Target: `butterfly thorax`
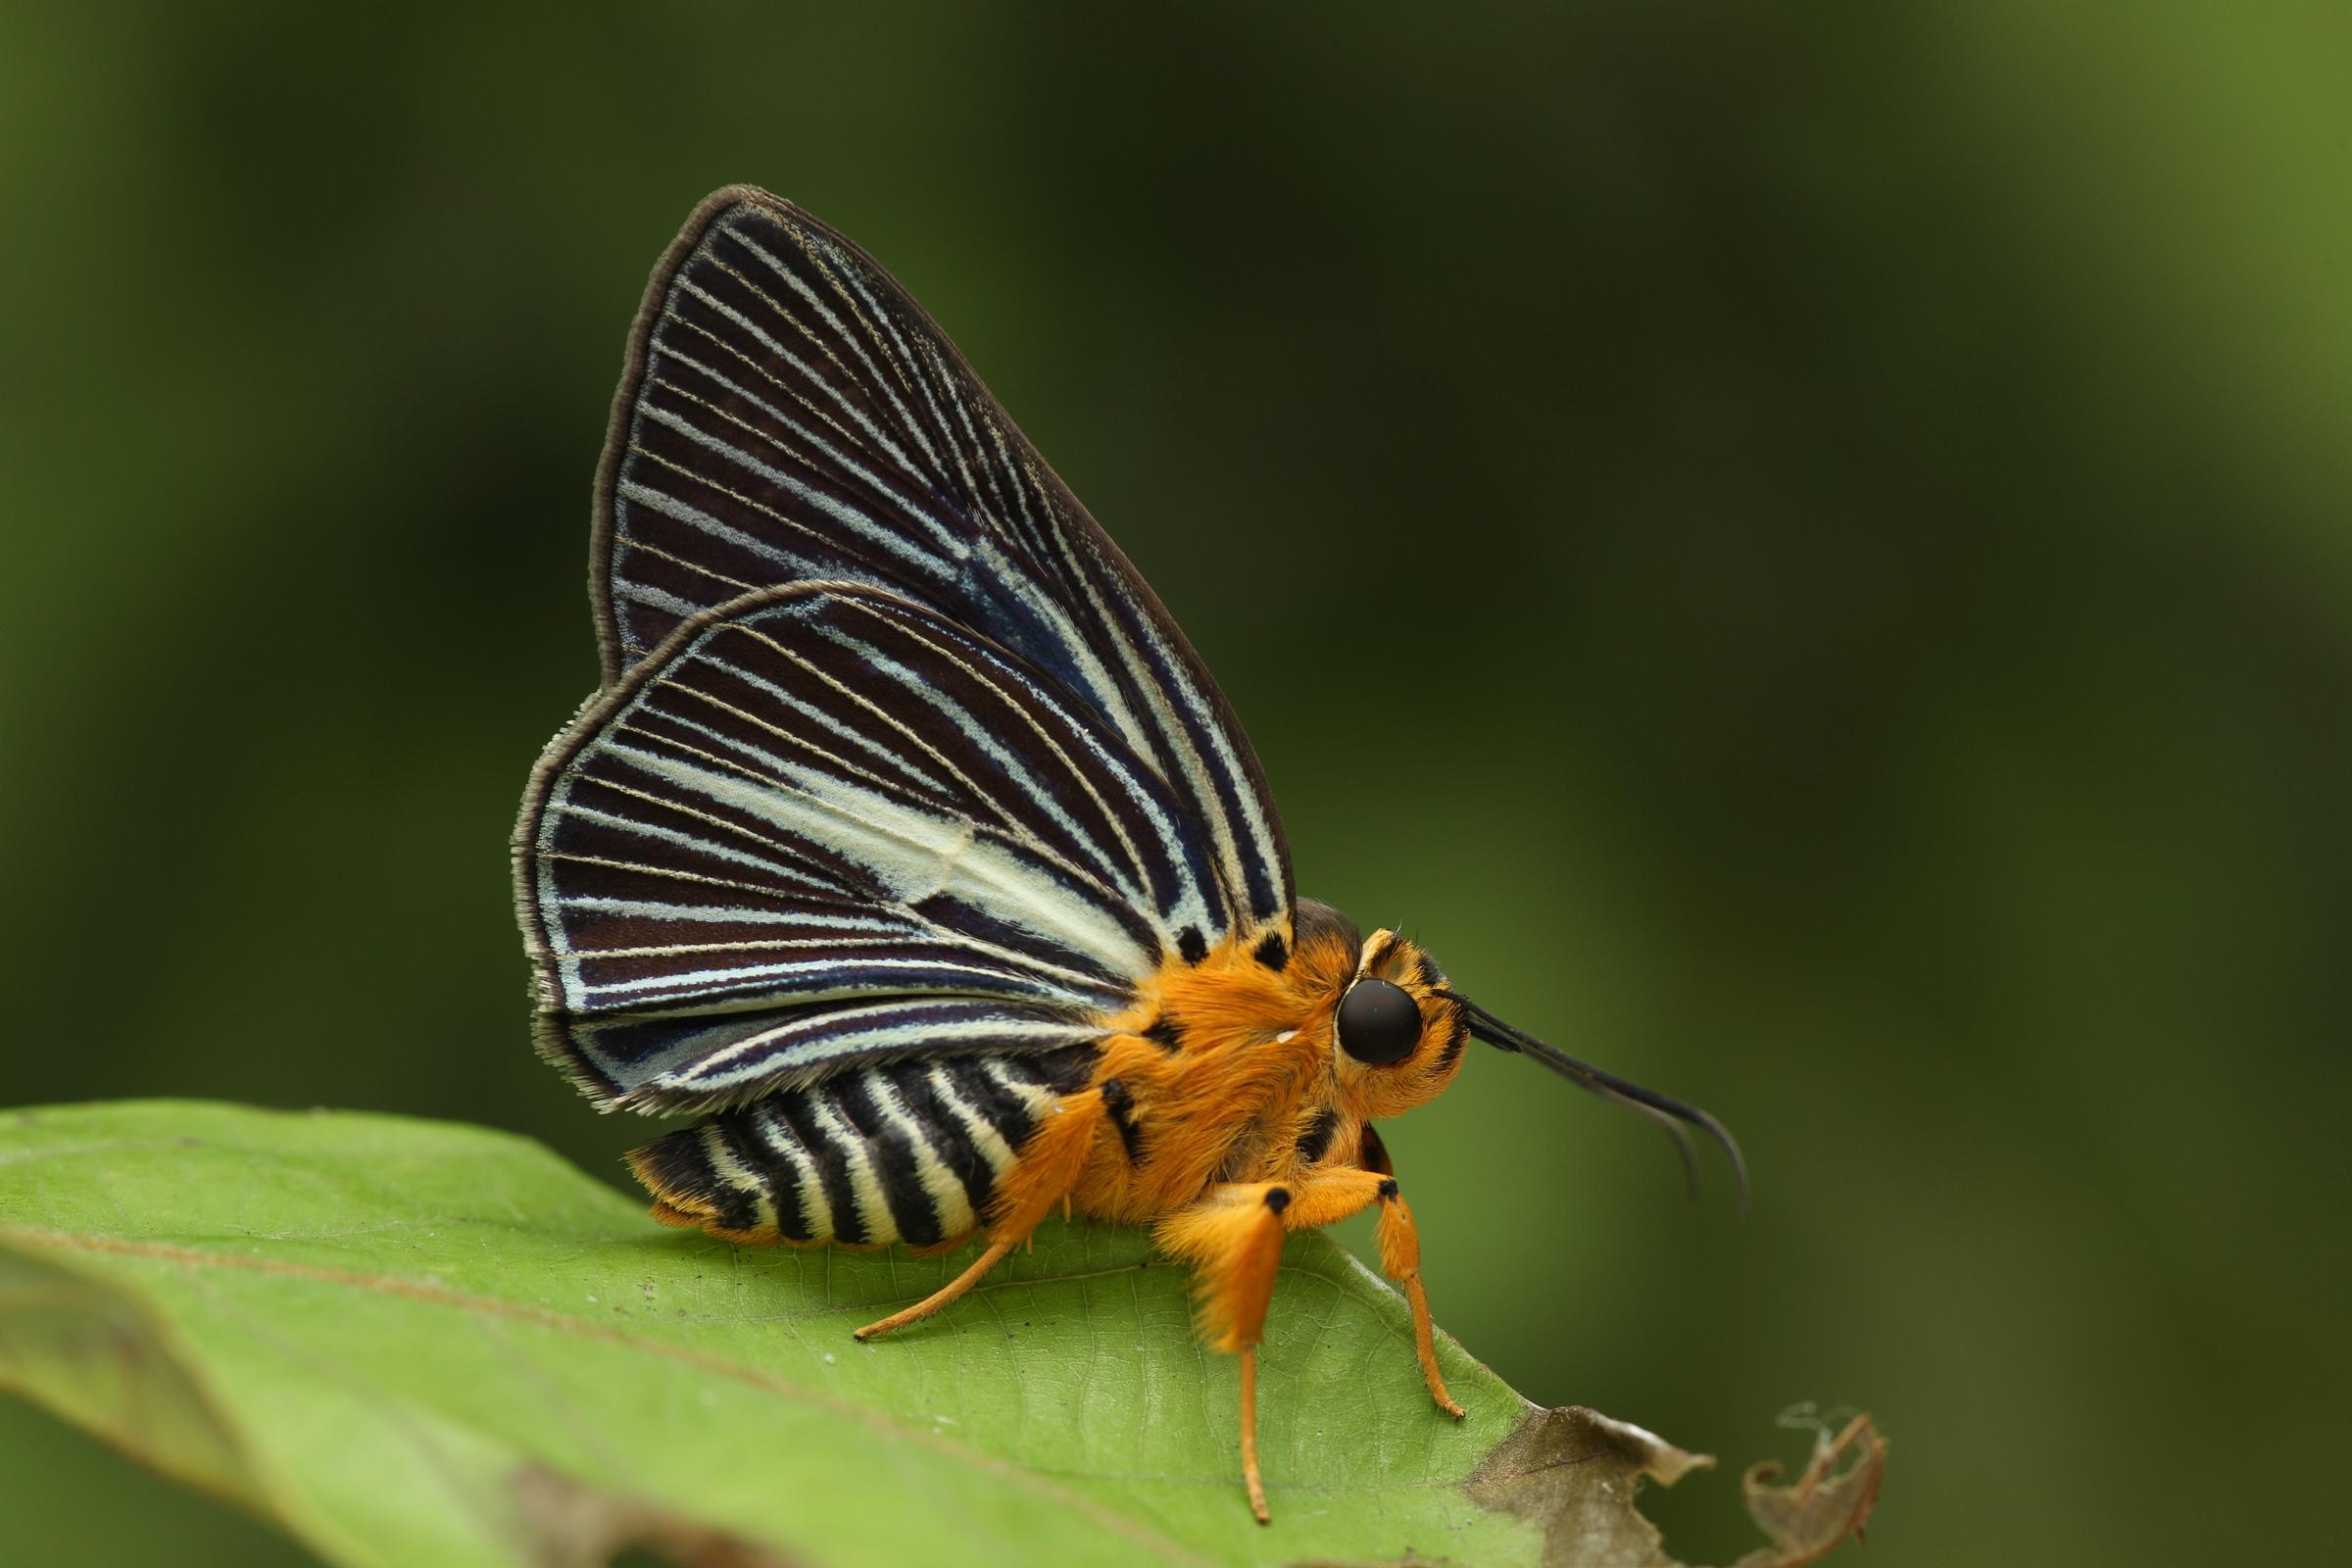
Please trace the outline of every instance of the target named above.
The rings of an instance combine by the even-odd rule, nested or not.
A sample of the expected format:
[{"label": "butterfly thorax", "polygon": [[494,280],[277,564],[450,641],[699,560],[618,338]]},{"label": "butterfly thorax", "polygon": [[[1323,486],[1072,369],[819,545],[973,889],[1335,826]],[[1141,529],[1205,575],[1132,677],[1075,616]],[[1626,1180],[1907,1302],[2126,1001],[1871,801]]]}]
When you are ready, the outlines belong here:
[{"label": "butterfly thorax", "polygon": [[[1076,1209],[1097,1217],[1133,1222],[1156,1218],[1195,1200],[1213,1183],[1293,1179],[1314,1166],[1357,1164],[1371,1121],[1398,1113],[1439,1094],[1458,1067],[1464,1031],[1436,965],[1416,947],[1384,929],[1366,940],[1335,909],[1301,901],[1293,943],[1279,964],[1268,963],[1263,948],[1228,943],[1196,963],[1173,959],[1147,983],[1136,1005],[1108,1021],[1113,1032],[1101,1048],[1093,1079],[1111,1108],[1111,1129],[1098,1139],[1071,1199]],[[1375,1067],[1357,1061],[1336,1047],[1336,1010],[1350,984],[1369,974],[1405,988],[1424,1013],[1423,1040],[1406,1060]]]}]

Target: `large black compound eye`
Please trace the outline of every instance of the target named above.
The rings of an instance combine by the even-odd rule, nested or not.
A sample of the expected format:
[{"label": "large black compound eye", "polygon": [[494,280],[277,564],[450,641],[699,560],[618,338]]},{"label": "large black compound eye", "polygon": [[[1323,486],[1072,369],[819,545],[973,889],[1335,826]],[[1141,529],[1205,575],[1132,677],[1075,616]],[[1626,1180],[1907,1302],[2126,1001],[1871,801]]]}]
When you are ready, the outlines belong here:
[{"label": "large black compound eye", "polygon": [[1343,998],[1338,1009],[1337,1024],[1340,1043],[1349,1055],[1370,1065],[1391,1065],[1409,1056],[1420,1040],[1423,1024],[1420,1008],[1408,993],[1394,983],[1378,979],[1358,980]]}]

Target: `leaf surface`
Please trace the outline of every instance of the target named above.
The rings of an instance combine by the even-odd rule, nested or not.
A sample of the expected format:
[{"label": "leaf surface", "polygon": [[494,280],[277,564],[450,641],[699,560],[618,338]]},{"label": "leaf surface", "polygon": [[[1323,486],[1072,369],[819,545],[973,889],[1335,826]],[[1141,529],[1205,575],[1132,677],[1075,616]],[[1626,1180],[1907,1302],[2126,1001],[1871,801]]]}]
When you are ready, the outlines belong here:
[{"label": "leaf surface", "polygon": [[[16,1111],[0,1118],[0,1382],[168,1473],[244,1503],[336,1564],[530,1565],[603,1562],[629,1544],[686,1564],[1455,1562],[1481,1565],[1669,1562],[1632,1499],[1642,1472],[1668,1481],[1699,1460],[1589,1411],[1540,1411],[1446,1341],[1444,1368],[1469,1418],[1446,1420],[1422,1391],[1403,1306],[1387,1286],[1320,1235],[1288,1246],[1262,1358],[1261,1441],[1276,1523],[1251,1522],[1237,1480],[1235,1362],[1195,1345],[1184,1277],[1128,1228],[1056,1224],[939,1320],[866,1347],[850,1330],[933,1290],[966,1258],[744,1249],[653,1227],[638,1205],[525,1141],[480,1128],[350,1113],[287,1113],[183,1102]],[[1861,1445],[1867,1486],[1815,1466],[1791,1489],[1750,1484],[1776,1527],[1753,1563],[1810,1560],[1866,1514],[1884,1448]]]}]

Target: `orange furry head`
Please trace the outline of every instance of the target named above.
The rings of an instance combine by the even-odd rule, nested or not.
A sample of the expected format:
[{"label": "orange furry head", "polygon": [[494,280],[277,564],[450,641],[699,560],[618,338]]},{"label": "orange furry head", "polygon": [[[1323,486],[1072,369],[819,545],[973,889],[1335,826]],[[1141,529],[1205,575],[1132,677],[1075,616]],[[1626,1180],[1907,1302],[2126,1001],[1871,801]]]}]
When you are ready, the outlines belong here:
[{"label": "orange furry head", "polygon": [[1367,1121],[1395,1116],[1436,1098],[1458,1070],[1469,1036],[1466,1017],[1432,956],[1394,931],[1382,928],[1362,943],[1354,971],[1334,1011],[1333,1057],[1338,1098],[1343,1106]]}]

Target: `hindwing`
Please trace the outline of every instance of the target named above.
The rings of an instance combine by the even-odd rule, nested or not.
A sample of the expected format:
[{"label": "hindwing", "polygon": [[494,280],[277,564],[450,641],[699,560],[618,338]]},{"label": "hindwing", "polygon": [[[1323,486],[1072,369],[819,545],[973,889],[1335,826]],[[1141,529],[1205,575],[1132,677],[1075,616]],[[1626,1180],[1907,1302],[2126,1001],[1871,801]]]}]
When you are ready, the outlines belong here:
[{"label": "hindwing", "polygon": [[1087,707],[1021,660],[937,611],[861,584],[814,584],[765,591],[689,619],[594,701],[544,756],[516,829],[518,896],[538,973],[543,1049],[599,1101],[644,1108],[709,1108],[815,1083],[853,1066],[912,1056],[1037,1053],[1094,1041],[1171,954],[1194,950],[1224,908],[1209,848],[1168,785]]}]

